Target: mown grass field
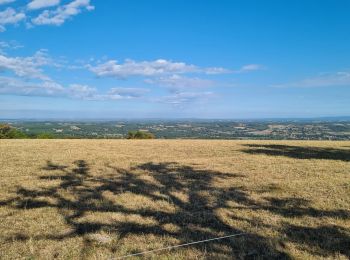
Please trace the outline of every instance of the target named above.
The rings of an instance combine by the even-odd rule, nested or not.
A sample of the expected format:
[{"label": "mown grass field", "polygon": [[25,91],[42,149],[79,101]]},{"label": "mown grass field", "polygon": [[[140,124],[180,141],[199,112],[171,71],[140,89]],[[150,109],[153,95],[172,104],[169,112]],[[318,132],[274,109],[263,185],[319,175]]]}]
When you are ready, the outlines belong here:
[{"label": "mown grass field", "polygon": [[154,259],[314,259],[350,259],[350,142],[264,141],[138,140],[0,140],[0,259],[111,259],[128,254],[215,237],[239,233],[246,233],[241,236],[149,254],[143,257]]}]

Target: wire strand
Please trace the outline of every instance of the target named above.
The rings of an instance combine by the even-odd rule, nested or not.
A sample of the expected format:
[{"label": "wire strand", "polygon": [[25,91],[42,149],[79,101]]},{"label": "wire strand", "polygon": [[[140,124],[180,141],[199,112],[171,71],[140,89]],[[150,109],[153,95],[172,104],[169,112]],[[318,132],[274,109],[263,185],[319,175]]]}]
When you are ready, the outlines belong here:
[{"label": "wire strand", "polygon": [[116,260],[119,259],[123,259],[134,256],[138,256],[146,254],[151,253],[157,252],[165,250],[170,250],[176,248],[192,245],[202,243],[208,242],[216,240],[219,240],[227,238],[239,236],[248,234],[246,233],[239,233],[235,234],[219,237],[209,239],[198,241],[188,243],[172,246],[165,247],[142,252],[126,255],[114,258],[111,258]]}]

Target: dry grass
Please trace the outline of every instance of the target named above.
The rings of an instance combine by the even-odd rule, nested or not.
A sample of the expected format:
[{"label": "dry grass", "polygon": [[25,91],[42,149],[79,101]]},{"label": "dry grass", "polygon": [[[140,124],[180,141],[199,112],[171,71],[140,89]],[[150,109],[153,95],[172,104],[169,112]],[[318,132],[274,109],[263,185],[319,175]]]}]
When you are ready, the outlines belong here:
[{"label": "dry grass", "polygon": [[349,259],[350,252],[350,142],[272,142],[266,141],[110,140],[0,140],[0,219],[0,259],[107,259],[141,251],[225,235],[246,232],[243,236],[147,255],[154,259],[204,259],[245,258],[312,259],[328,258]]}]

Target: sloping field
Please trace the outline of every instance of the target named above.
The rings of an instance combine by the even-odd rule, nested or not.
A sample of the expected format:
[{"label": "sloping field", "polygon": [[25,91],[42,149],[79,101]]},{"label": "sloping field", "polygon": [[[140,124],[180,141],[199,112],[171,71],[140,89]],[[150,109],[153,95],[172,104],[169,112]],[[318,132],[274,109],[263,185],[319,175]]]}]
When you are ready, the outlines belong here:
[{"label": "sloping field", "polygon": [[143,257],[157,259],[257,259],[262,258],[295,259],[348,259],[350,255],[350,142],[203,141],[177,140],[0,140],[0,259],[111,259],[134,253],[227,235],[245,233],[239,236],[148,254]]}]

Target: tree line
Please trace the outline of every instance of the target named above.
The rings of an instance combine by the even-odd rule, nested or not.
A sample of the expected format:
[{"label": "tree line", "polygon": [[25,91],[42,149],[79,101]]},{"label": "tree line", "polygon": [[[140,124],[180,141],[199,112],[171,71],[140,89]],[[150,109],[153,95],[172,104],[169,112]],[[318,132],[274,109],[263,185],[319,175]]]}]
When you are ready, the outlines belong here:
[{"label": "tree line", "polygon": [[[57,138],[54,134],[50,133],[28,134],[8,124],[0,124],[0,139],[52,139]],[[129,131],[126,137],[128,139],[155,139],[155,135],[149,132],[137,130],[138,131]],[[70,139],[76,139],[76,137],[65,137],[63,138]]]}]

